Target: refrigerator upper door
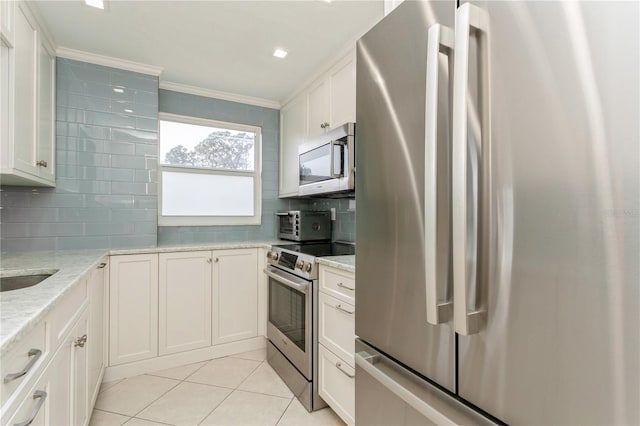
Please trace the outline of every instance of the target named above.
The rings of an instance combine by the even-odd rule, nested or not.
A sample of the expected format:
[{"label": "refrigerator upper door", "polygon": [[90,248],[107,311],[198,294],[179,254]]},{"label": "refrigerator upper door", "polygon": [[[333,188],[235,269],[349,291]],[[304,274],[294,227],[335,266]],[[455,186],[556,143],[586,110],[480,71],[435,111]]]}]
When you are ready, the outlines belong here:
[{"label": "refrigerator upper door", "polygon": [[[463,264],[465,298],[454,300],[464,304],[463,314],[478,312],[480,316],[458,337],[458,395],[508,424],[639,424],[640,325],[640,186],[639,82],[640,38],[638,20],[639,2],[576,2],[490,1],[472,3],[488,16],[485,30],[471,31],[469,63],[481,65],[469,71],[468,82],[455,80],[455,88],[472,88],[467,98],[469,130],[465,144],[468,189],[464,224],[454,220],[455,236],[467,232],[467,251],[453,256]],[[487,61],[490,108],[483,102],[481,88],[483,61]],[[463,14],[469,3],[459,7],[456,32],[462,31]],[[454,175],[464,172],[454,155]],[[473,131],[474,114],[480,126],[491,126]],[[459,279],[457,263],[454,271],[457,294]],[[456,53],[464,46],[456,36]],[[480,47],[488,41],[486,57]],[[454,118],[454,127],[464,124]],[[456,78],[460,63],[456,57]]]},{"label": "refrigerator upper door", "polygon": [[[438,316],[440,325],[432,325],[427,320],[427,277],[425,264],[428,260],[436,267],[434,287],[438,301],[451,300],[450,192],[449,147],[451,125],[449,95],[450,85],[449,70],[450,66],[445,45],[441,53],[435,52],[438,65],[438,101],[426,111],[427,45],[429,29],[439,24],[437,34],[443,39],[453,32],[455,1],[407,2],[400,5],[358,42],[357,57],[357,192],[356,301],[356,334],[372,346],[451,391],[455,391],[455,336],[451,322],[444,320],[445,310]],[[426,260],[425,235],[425,175],[429,189],[427,197],[437,197],[437,203],[430,204],[431,212],[437,216],[433,234],[427,234],[433,258]],[[427,131],[436,125],[438,149],[428,151],[439,158],[429,160],[425,171],[425,116],[434,117],[437,123],[427,123]]]}]

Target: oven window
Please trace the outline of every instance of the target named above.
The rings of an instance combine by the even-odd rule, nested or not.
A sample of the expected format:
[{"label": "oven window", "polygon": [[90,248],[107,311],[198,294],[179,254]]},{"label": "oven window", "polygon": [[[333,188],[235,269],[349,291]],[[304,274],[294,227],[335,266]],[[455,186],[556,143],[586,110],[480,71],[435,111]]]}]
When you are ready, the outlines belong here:
[{"label": "oven window", "polygon": [[305,306],[305,294],[280,283],[276,280],[269,278],[269,322],[279,330],[304,352],[306,343],[305,338],[306,317]]},{"label": "oven window", "polygon": [[331,172],[330,168],[331,164],[331,144],[328,143],[311,151],[304,153],[299,156],[300,161],[299,166],[299,184],[302,185],[326,180],[331,179]]}]

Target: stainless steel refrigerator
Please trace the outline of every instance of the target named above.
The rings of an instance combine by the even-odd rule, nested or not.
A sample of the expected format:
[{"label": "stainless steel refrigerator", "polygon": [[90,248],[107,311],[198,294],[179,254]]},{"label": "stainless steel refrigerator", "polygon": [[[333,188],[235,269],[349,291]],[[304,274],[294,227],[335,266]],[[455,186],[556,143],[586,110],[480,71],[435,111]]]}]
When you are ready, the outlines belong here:
[{"label": "stainless steel refrigerator", "polygon": [[356,335],[356,423],[365,425],[498,423],[547,425],[568,424],[640,424],[640,2],[624,2],[450,1],[405,1],[357,42],[357,162]]}]

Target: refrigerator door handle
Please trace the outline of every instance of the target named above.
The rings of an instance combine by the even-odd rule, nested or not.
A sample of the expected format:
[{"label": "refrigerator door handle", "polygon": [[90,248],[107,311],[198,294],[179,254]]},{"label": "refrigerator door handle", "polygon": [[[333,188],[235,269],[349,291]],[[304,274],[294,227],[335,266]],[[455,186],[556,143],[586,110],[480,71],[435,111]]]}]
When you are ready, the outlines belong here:
[{"label": "refrigerator door handle", "polygon": [[385,372],[375,364],[383,363],[383,356],[378,354],[372,355],[365,351],[360,351],[355,354],[355,364],[388,389],[407,404],[437,425],[456,425],[457,423],[421,399],[400,383],[391,375],[386,372],[388,371],[397,374],[390,370],[385,368]]},{"label": "refrigerator door handle", "polygon": [[451,74],[454,39],[455,34],[451,28],[438,24],[433,24],[428,31],[426,78],[425,130],[424,222],[425,258],[426,307],[427,322],[434,325],[445,323],[451,319],[453,311],[453,300],[438,301],[437,285],[438,281],[437,258],[438,251],[437,244],[438,228],[437,202],[438,172],[437,161],[438,153],[437,149],[438,143],[438,96],[439,74],[439,56],[441,52],[448,56]]},{"label": "refrigerator door handle", "polygon": [[[485,204],[479,205],[486,177],[482,174],[489,170],[485,165],[485,157],[488,153],[489,130],[488,65],[488,29],[489,17],[485,10],[466,2],[457,9],[456,15],[453,110],[453,135],[452,160],[453,180],[452,204],[453,244],[454,319],[455,331],[463,336],[477,333],[482,329],[485,319],[485,313],[482,309],[470,312],[468,300],[478,296],[479,277],[484,273],[482,264],[478,261],[481,236],[478,230],[478,223],[482,223],[479,214],[484,211]],[[477,30],[484,39],[479,44],[479,53],[481,57],[479,73],[480,77],[481,127],[480,134],[474,138],[478,145],[478,163],[473,171],[476,176],[468,176],[468,113],[474,110],[468,111],[468,89],[469,57],[471,28]],[[473,192],[475,199],[469,207],[467,199],[469,180],[476,181],[478,190]],[[487,253],[482,249],[479,255],[483,260]],[[467,289],[468,283],[476,289]],[[474,209],[473,215],[469,215],[470,209]]]}]

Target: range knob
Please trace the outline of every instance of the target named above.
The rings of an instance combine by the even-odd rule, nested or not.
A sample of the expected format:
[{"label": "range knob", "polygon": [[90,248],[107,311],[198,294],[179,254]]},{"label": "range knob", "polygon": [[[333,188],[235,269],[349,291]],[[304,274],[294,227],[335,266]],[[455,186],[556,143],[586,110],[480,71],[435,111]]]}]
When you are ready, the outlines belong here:
[{"label": "range knob", "polygon": [[312,268],[312,263],[305,263],[304,267],[304,271],[307,272],[311,272]]},{"label": "range knob", "polygon": [[273,260],[273,261],[277,261],[279,259],[279,255],[277,252],[269,251],[267,253],[267,258]]},{"label": "range knob", "polygon": [[295,266],[297,268],[301,270],[303,270],[305,263],[303,260],[297,260]]}]

